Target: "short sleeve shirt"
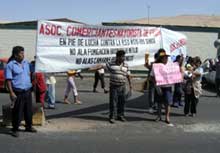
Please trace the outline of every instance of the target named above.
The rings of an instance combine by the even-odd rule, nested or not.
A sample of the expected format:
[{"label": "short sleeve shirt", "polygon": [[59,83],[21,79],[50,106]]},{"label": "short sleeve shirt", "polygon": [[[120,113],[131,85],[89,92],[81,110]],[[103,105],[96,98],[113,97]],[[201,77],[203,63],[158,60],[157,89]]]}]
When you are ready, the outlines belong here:
[{"label": "short sleeve shirt", "polygon": [[110,72],[110,84],[113,85],[124,85],[126,83],[126,79],[129,74],[130,76],[130,71],[128,67],[127,63],[123,63],[120,65],[118,65],[114,62],[116,61],[108,63],[106,65],[107,70]]},{"label": "short sleeve shirt", "polygon": [[5,72],[5,78],[12,81],[12,88],[20,89],[25,90],[27,90],[31,88],[32,86],[30,76],[30,65],[28,61],[26,60],[24,60],[20,63],[19,64],[16,60],[12,60],[6,65]]}]

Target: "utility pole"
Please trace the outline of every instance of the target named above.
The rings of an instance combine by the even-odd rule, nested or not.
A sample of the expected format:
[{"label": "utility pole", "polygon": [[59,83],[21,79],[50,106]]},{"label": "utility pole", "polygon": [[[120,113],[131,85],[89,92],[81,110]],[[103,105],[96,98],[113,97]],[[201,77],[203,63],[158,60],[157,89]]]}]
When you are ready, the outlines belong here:
[{"label": "utility pole", "polygon": [[148,24],[149,24],[150,12],[150,5],[147,5],[148,18]]}]

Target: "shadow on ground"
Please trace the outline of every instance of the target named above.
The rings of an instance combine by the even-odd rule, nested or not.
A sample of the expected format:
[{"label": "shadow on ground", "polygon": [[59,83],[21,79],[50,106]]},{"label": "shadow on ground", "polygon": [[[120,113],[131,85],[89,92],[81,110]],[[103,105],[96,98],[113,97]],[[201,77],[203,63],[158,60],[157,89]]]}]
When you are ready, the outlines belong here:
[{"label": "shadow on ground", "polygon": [[[70,117],[82,115],[89,114],[91,114],[99,112],[106,111],[108,112],[109,106],[109,104],[107,103],[103,104],[101,104],[85,108],[84,108],[77,110],[67,112],[58,114],[50,115],[47,116],[47,119],[59,118]],[[144,99],[144,96],[140,96],[140,97],[133,99],[127,101],[126,104],[126,108],[132,108],[136,109],[145,110],[148,108],[147,103]],[[102,115],[109,114],[107,113],[102,113]]]},{"label": "shadow on ground", "polygon": [[7,135],[11,135],[11,128],[8,127],[2,124],[4,123],[0,122],[0,134]]},{"label": "shadow on ground", "polygon": [[[51,120],[49,119],[62,118],[68,117],[79,118],[89,120],[105,121],[108,120],[109,110],[109,104],[107,103],[103,104],[101,104],[84,108],[72,111],[56,114],[46,116],[46,119]],[[154,113],[155,114],[149,113],[147,111],[149,107],[148,104],[146,97],[146,95],[142,95],[138,97],[133,99],[129,99],[126,103],[126,119],[129,121],[154,121],[151,116],[155,116],[158,114]],[[175,113],[177,112],[173,112],[172,111],[171,116],[183,116],[183,114]],[[139,116],[137,115],[133,116],[132,117],[130,113],[133,113],[140,114]],[[146,118],[146,115],[142,115],[144,114],[148,114],[150,115],[149,118]]]}]

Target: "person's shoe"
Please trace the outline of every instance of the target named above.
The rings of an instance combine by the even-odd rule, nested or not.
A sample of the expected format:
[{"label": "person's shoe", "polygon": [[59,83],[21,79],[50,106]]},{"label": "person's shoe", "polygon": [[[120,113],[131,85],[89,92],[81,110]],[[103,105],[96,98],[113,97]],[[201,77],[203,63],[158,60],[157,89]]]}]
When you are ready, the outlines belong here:
[{"label": "person's shoe", "polygon": [[165,123],[170,124],[170,121],[166,120],[165,119]]},{"label": "person's shoe", "polygon": [[104,93],[108,93],[108,90],[104,89]]},{"label": "person's shoe", "polygon": [[157,108],[159,107],[155,104],[151,107],[155,110],[159,109]]},{"label": "person's shoe", "polygon": [[48,106],[47,109],[55,109],[55,106]]},{"label": "person's shoe", "polygon": [[12,136],[15,137],[19,137],[19,135],[18,131],[16,131],[12,130],[11,133]]},{"label": "person's shoe", "polygon": [[38,131],[34,128],[32,127],[30,128],[26,128],[25,131],[26,132],[36,133]]},{"label": "person's shoe", "polygon": [[176,103],[175,103],[171,105],[171,107],[178,108],[180,106]]},{"label": "person's shoe", "polygon": [[82,103],[82,102],[78,100],[79,101],[74,102],[74,104],[81,105]]},{"label": "person's shoe", "polygon": [[97,93],[98,92],[94,87],[93,92]]},{"label": "person's shoe", "polygon": [[180,102],[179,105],[179,106],[183,107],[181,106],[184,106],[184,102]]},{"label": "person's shoe", "polygon": [[109,123],[114,124],[115,122],[113,118],[109,118]]},{"label": "person's shoe", "polygon": [[72,103],[67,100],[64,100],[64,104],[70,104]]},{"label": "person's shoe", "polygon": [[124,122],[128,121],[123,117],[125,116],[119,116],[118,115],[117,120]]},{"label": "person's shoe", "polygon": [[194,117],[197,115],[193,113],[189,116]]},{"label": "person's shoe", "polygon": [[185,117],[188,117],[190,115],[188,114],[184,114]]},{"label": "person's shoe", "polygon": [[169,122],[171,121],[165,120],[165,124],[166,122],[168,126],[172,127],[175,126],[171,123]]},{"label": "person's shoe", "polygon": [[156,122],[161,121],[162,121],[162,118],[161,117],[157,117],[155,120]]}]

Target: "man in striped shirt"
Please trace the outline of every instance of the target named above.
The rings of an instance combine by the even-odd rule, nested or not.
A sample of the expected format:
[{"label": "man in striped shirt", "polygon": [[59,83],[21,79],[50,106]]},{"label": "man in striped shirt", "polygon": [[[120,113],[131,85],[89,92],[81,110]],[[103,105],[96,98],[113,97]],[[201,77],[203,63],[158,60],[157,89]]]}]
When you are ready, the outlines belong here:
[{"label": "man in striped shirt", "polygon": [[126,79],[128,79],[129,87],[131,92],[132,87],[131,85],[130,72],[128,66],[124,61],[125,61],[125,51],[123,50],[118,50],[116,54],[116,60],[106,64],[106,67],[110,74],[110,103],[109,107],[110,111],[109,118],[109,122],[113,124],[114,123],[114,119],[116,112],[116,108],[117,110],[117,117],[116,119],[124,122],[126,120],[124,117],[124,109],[126,96]]}]

